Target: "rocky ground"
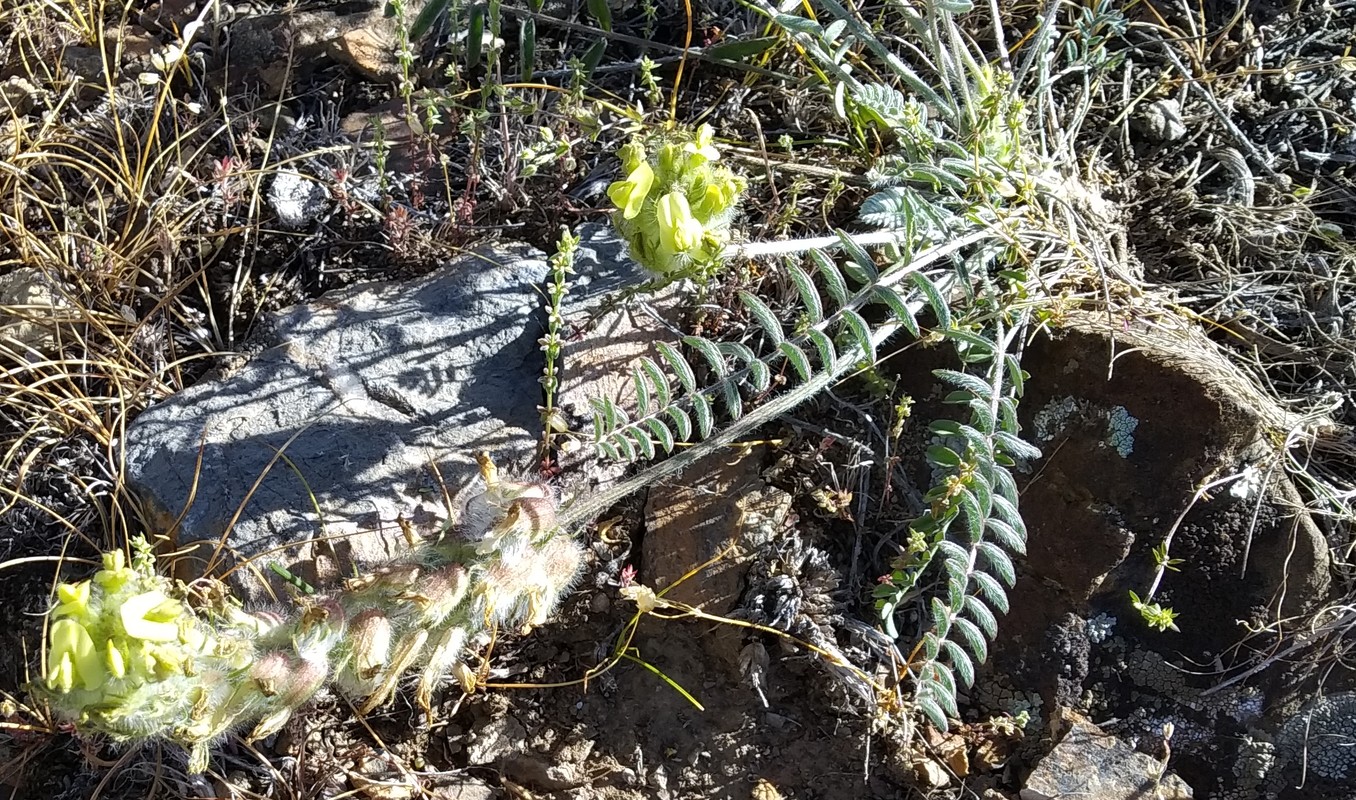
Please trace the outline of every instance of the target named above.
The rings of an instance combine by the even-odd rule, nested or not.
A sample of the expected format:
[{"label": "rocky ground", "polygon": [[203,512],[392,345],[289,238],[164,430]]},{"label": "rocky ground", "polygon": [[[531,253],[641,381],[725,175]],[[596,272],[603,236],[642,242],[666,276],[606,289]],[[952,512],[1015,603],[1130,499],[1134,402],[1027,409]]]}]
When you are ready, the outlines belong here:
[{"label": "rocky ground", "polygon": [[[582,452],[540,462],[541,288],[561,225],[583,233],[560,406],[572,427],[588,425],[587,396],[625,391],[624,365],[673,330],[720,333],[749,274],[724,277],[695,308],[672,294],[617,312],[604,301],[639,275],[608,230],[605,194],[628,123],[594,101],[662,108],[637,59],[655,58],[657,86],[672,87],[686,21],[682,7],[611,4],[613,40],[589,81],[571,78],[601,33],[597,3],[542,7],[534,66],[516,90],[479,91],[516,81],[523,10],[503,8],[503,61],[470,65],[465,36],[443,22],[400,59],[413,9],[362,2],[277,7],[253,4],[17,5],[4,9],[0,305],[0,787],[16,797],[722,798],[1057,797],[1356,798],[1356,675],[1351,668],[1356,309],[1352,165],[1356,155],[1356,4],[1051,8],[1059,41],[1080,41],[1033,115],[1061,121],[1051,142],[1083,180],[1066,199],[1102,229],[1107,271],[1050,286],[1039,330],[1024,348],[1023,433],[1043,454],[1018,467],[1029,545],[996,640],[950,732],[882,726],[870,680],[888,681],[900,655],[869,600],[929,482],[927,422],[954,414],[932,369],[948,365],[938,348],[908,347],[685,474],[624,502],[585,531],[590,559],[580,586],[544,628],[495,640],[481,692],[448,691],[431,717],[406,697],[361,718],[345,698],[327,696],[261,743],[228,738],[205,776],[186,776],[182,754],[166,743],[131,749],[73,734],[27,698],[53,582],[134,532],[175,530],[182,578],[317,535],[305,548],[279,549],[283,563],[317,584],[397,553],[407,536],[431,534],[471,481],[475,449],[571,494],[610,484],[624,471]],[[689,61],[677,119],[709,118],[756,181],[742,215],[751,239],[850,227],[866,187],[814,172],[841,165],[831,99],[709,57]],[[695,44],[711,49],[766,34],[748,10],[712,2],[694,7]],[[1026,70],[1046,9],[998,3],[1015,67]],[[1154,599],[1178,612],[1177,631],[1150,630],[1126,598],[1155,582],[1157,548],[1173,558]],[[639,616],[617,589],[634,578],[711,617]],[[237,591],[263,602],[286,591],[272,573],[237,572]],[[741,58],[767,72],[805,74],[792,48]],[[900,616],[901,645],[929,624],[923,603]],[[203,26],[179,62],[167,50],[195,19]],[[767,155],[783,134],[804,142],[787,160]],[[907,420],[891,416],[902,396],[913,398]]]}]

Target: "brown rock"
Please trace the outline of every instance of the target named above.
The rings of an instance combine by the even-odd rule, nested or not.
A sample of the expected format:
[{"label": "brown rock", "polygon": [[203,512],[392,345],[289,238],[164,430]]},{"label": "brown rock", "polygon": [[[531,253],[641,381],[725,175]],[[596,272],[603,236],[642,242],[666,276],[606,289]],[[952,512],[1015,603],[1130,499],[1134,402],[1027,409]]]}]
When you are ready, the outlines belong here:
[{"label": "brown rock", "polygon": [[[355,2],[332,8],[255,16],[237,21],[232,27],[232,62],[260,65],[260,69],[238,71],[237,78],[249,77],[270,64],[277,69],[291,60],[294,70],[305,68],[309,59],[326,54],[351,65],[373,78],[387,80],[394,76],[397,19],[384,15],[384,2]],[[406,2],[408,16],[412,19],[422,8],[423,2]]]},{"label": "brown rock", "polygon": [[764,484],[760,476],[764,447],[742,452],[731,450],[714,453],[687,470],[680,478],[652,487],[646,504],[646,531],[643,582],[657,591],[669,586],[691,570],[725,552],[726,556],[669,591],[666,598],[702,608],[713,614],[726,614],[738,602],[747,550],[767,541],[779,530],[791,508],[791,495]]},{"label": "brown rock", "polygon": [[401,78],[400,64],[396,55],[396,39],[382,31],[369,28],[361,28],[346,32],[328,44],[328,53],[338,61],[353,67],[373,81],[394,82]]},{"label": "brown rock", "polygon": [[[1108,330],[1104,315],[1070,315],[1057,335],[1036,340],[1022,360],[1031,375],[1022,405],[1024,434],[1045,451],[1026,478],[1018,477],[1029,535],[1026,575],[1015,588],[1004,635],[1036,644],[1067,611],[1082,612],[1094,596],[1123,596],[1128,589],[1142,590],[1153,566],[1147,551],[1160,543],[1203,483],[1275,457],[1273,434],[1299,426],[1299,419],[1263,396],[1215,345],[1188,325],[1165,316],[1149,324]],[[1217,653],[1236,639],[1236,621],[1283,596],[1285,606],[1273,609],[1290,615],[1322,601],[1328,587],[1327,545],[1282,470],[1278,469],[1254,524],[1255,499],[1234,499],[1226,487],[1196,502],[1174,540],[1171,556],[1185,560],[1181,572],[1169,573],[1163,587],[1175,593],[1172,602],[1190,611],[1194,645]]]},{"label": "brown rock", "polygon": [[1096,798],[1100,800],[1141,800],[1146,797],[1161,800],[1191,800],[1193,789],[1175,775],[1166,773],[1164,763],[1138,751],[1075,713],[1071,715],[1069,730],[1051,752],[1037,764],[1020,793],[1021,800],[1063,800],[1074,797]]}]

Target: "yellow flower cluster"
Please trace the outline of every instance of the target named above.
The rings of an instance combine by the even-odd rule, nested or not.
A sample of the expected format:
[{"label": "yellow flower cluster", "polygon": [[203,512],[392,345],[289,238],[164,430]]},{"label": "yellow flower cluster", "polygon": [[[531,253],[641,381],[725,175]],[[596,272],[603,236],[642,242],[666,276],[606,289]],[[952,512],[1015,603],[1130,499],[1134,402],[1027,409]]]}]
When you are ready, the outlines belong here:
[{"label": "yellow flower cluster", "polygon": [[58,586],[59,605],[52,612],[45,678],[46,688],[64,694],[80,689],[89,692],[101,691],[114,683],[160,680],[175,674],[182,674],[193,653],[202,649],[206,639],[180,601],[169,598],[163,590],[162,580],[129,566],[121,549],[103,556],[103,567],[92,579]]},{"label": "yellow flower cluster", "polygon": [[718,164],[721,154],[714,144],[714,130],[707,124],[694,131],[670,131],[657,134],[647,143],[633,141],[619,151],[627,177],[610,185],[608,194],[615,208],[613,224],[629,244],[633,258],[655,273],[670,274],[713,263],[730,240],[730,223],[738,200],[747,183],[729,169]]}]

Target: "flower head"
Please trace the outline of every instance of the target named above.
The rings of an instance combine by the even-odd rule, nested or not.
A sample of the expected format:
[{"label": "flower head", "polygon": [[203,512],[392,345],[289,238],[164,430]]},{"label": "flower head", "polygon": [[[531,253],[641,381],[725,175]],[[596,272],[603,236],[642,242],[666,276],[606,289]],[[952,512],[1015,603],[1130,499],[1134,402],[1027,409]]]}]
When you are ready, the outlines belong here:
[{"label": "flower head", "polygon": [[721,154],[715,143],[715,130],[708,124],[695,129],[667,129],[627,145],[619,153],[628,177],[611,185],[609,195],[618,211],[612,215],[613,223],[629,245],[631,256],[653,273],[683,275],[699,267],[712,266],[732,237],[730,225],[734,210],[746,183],[734,171],[719,164]]}]

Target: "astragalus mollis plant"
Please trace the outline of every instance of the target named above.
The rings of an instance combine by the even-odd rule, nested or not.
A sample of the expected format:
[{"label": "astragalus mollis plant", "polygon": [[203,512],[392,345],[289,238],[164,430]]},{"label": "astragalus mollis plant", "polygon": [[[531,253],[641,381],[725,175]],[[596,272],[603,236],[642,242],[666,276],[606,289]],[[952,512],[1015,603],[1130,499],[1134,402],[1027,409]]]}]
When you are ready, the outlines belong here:
[{"label": "astragalus mollis plant", "polygon": [[[689,336],[657,346],[654,357],[640,359],[633,374],[635,408],[602,398],[594,402],[594,438],[601,455],[629,462],[679,452],[629,481],[632,489],[691,464],[700,448],[675,449],[683,442],[730,442],[875,362],[882,347],[898,336],[950,342],[958,367],[935,372],[962,415],[930,424],[932,484],[921,497],[924,509],[894,546],[899,554],[873,596],[882,626],[906,654],[900,698],[942,730],[959,715],[958,690],[974,681],[1007,606],[1026,541],[1013,466],[1040,453],[1020,438],[1017,411],[1025,379],[1020,358],[1039,284],[1060,269],[1086,267],[1091,261],[1067,233],[1081,229],[1062,197],[1073,170],[1061,169],[1044,153],[1025,110],[1030,104],[1003,63],[992,63],[956,21],[971,5],[953,1],[918,4],[894,0],[869,12],[819,0],[810,16],[801,0],[774,7],[758,0],[754,5],[805,54],[866,164],[874,189],[860,208],[860,221],[875,230],[804,241],[740,242],[720,254],[726,259],[784,256],[779,266],[763,264],[764,285],[789,284],[791,292],[740,290],[737,295],[744,326],[732,337]],[[595,513],[601,499],[565,513]],[[932,313],[925,330],[917,315],[926,307]]]},{"label": "astragalus mollis plant", "polygon": [[572,585],[582,563],[582,549],[572,538],[557,534],[552,493],[542,485],[501,480],[488,456],[480,457],[485,488],[468,502],[456,527],[401,561],[379,567],[330,591],[305,597],[288,613],[245,608],[209,583],[184,586],[158,573],[150,544],[137,539],[130,561],[121,549],[105,554],[102,567],[88,580],[61,585],[50,618],[44,677],[33,687],[59,719],[71,722],[82,732],[104,734],[119,742],[170,741],[190,748],[189,771],[206,769],[210,745],[230,732],[246,730],[251,741],[278,731],[297,710],[328,685],[362,702],[363,714],[385,703],[407,671],[419,672],[415,700],[428,711],[433,690],[449,676],[470,690],[478,679],[468,660],[481,634],[494,628],[541,625]]}]

